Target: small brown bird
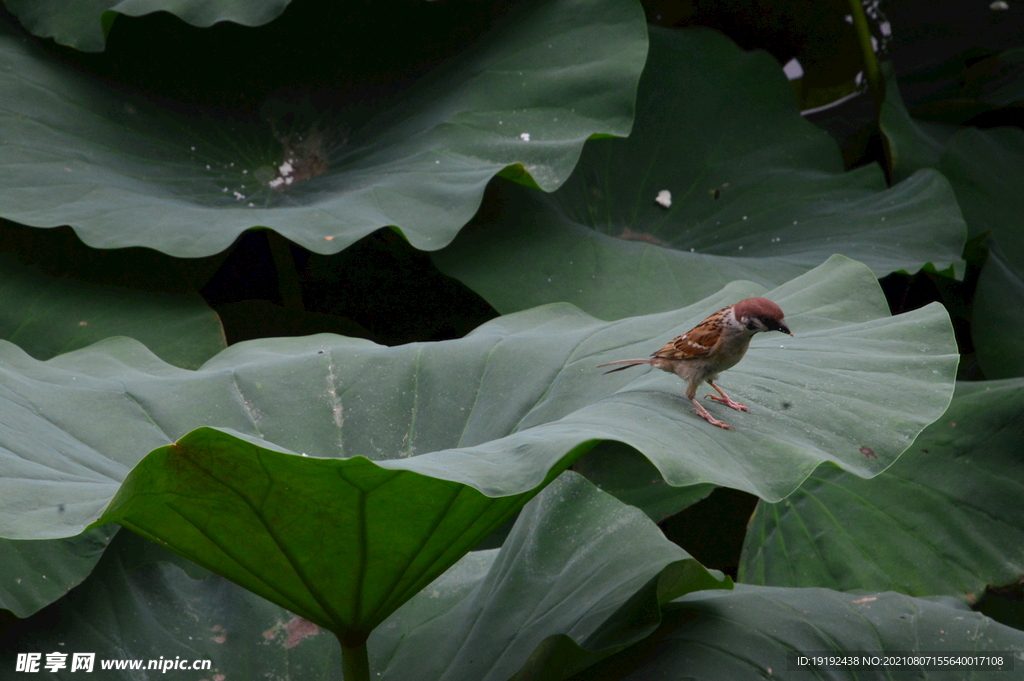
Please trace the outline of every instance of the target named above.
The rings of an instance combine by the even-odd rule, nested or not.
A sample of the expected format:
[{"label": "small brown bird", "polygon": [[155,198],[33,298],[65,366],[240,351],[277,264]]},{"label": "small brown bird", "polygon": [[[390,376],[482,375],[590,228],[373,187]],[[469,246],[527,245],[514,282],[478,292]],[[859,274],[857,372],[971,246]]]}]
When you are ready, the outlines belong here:
[{"label": "small brown bird", "polygon": [[686,333],[670,341],[648,359],[634,359],[614,361],[599,366],[625,365],[605,373],[613,372],[644,364],[675,374],[688,383],[686,394],[696,407],[693,411],[713,425],[727,429],[733,428],[723,421],[714,418],[695,398],[697,387],[706,380],[721,397],[709,394],[708,397],[733,409],[749,411],[746,406],[734,401],[714,382],[720,373],[736,365],[746,353],[751,339],[758,332],[779,331],[793,336],[784,321],[784,313],[777,304],[763,297],[746,298],[716,312]]}]

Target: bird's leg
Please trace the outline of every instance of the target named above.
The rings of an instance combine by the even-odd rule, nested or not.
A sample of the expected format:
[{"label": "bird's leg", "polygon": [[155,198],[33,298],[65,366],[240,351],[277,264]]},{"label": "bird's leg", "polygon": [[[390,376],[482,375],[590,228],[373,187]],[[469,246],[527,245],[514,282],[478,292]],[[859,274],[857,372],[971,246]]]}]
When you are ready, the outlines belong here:
[{"label": "bird's leg", "polygon": [[719,427],[726,429],[732,429],[732,426],[723,421],[716,419],[692,396],[691,400],[696,407],[696,409],[690,410],[713,425]]},{"label": "bird's leg", "polygon": [[742,411],[749,411],[748,407],[740,403],[734,401],[716,384],[710,380],[708,382],[722,397],[718,397],[710,394],[706,396],[731,408]]}]

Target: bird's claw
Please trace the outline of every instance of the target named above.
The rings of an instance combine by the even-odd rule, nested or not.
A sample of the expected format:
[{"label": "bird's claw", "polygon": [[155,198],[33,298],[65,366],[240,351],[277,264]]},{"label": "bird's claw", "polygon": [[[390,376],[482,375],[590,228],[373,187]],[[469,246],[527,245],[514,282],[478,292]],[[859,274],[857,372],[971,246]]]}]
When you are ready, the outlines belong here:
[{"label": "bird's claw", "polygon": [[707,421],[712,425],[725,429],[733,429],[733,427],[723,421],[716,419],[707,412],[705,411],[700,411],[696,409],[692,409],[691,411]]},{"label": "bird's claw", "polygon": [[716,395],[708,394],[706,397],[723,404],[731,408],[741,411],[749,411],[748,407],[729,398],[724,398]]}]

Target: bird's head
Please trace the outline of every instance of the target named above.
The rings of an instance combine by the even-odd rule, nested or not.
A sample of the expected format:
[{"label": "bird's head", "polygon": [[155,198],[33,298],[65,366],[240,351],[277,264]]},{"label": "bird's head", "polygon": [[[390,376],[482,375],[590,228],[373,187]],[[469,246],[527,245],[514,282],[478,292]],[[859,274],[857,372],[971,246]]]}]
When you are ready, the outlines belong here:
[{"label": "bird's head", "polygon": [[784,321],[784,314],[781,308],[775,303],[763,297],[755,297],[742,300],[734,305],[734,314],[737,320],[749,330],[754,332],[779,331],[789,335],[793,335]]}]

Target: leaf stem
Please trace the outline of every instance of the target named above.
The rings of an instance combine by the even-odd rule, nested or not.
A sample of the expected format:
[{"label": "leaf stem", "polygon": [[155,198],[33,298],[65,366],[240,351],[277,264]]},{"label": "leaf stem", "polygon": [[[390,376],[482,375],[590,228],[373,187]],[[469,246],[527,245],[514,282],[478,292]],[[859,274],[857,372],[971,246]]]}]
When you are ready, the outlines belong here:
[{"label": "leaf stem", "polygon": [[875,106],[876,118],[880,111],[885,92],[885,85],[876,55],[868,22],[864,9],[862,0],[849,0],[853,24],[856,31],[861,49],[867,83]]},{"label": "leaf stem", "polygon": [[342,663],[343,677],[344,681],[370,681],[370,674],[367,649],[365,638],[362,642],[352,646],[346,645],[339,636],[339,641],[342,647]]}]

